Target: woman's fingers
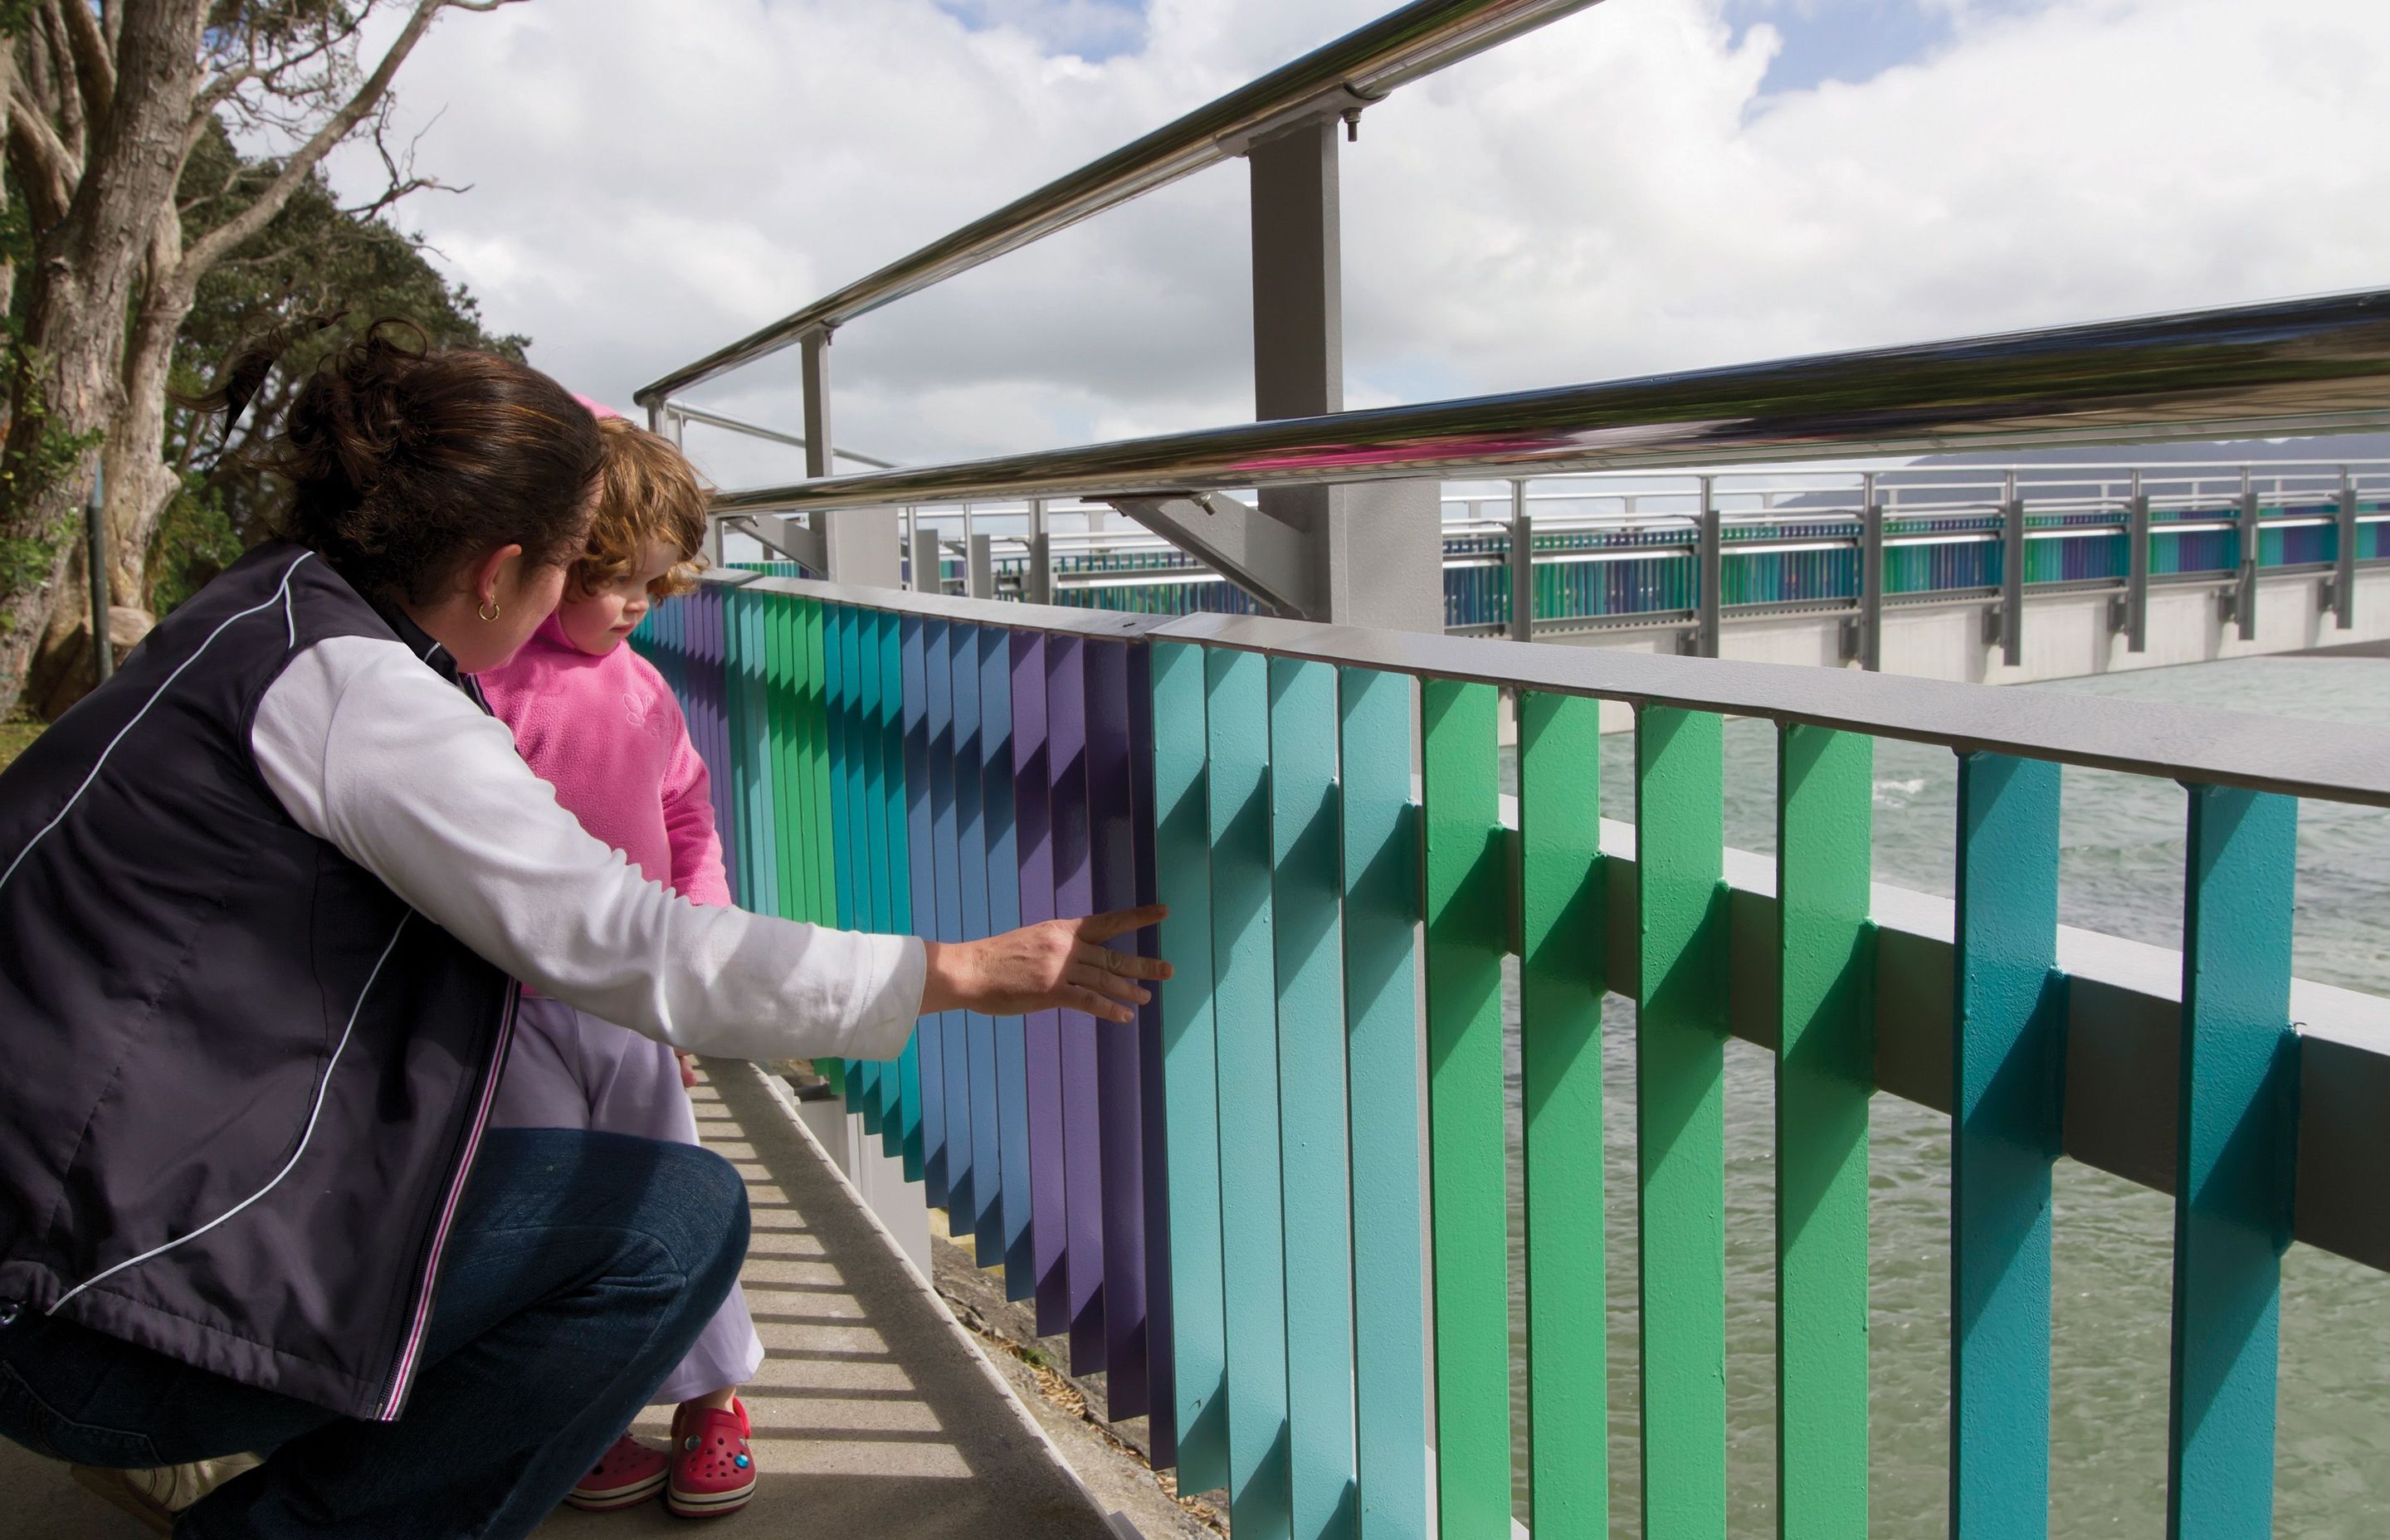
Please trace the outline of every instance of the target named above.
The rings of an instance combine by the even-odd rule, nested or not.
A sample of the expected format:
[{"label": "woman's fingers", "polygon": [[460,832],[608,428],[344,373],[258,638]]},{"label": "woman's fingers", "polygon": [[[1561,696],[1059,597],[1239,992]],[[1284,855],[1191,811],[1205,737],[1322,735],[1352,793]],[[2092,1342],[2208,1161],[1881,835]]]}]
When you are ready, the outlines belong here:
[{"label": "woman's fingers", "polygon": [[1063,1007],[1115,1022],[1125,1024],[1135,1021],[1135,1012],[1126,1006],[1084,988],[1068,988],[1063,993],[1061,1003]]},{"label": "woman's fingers", "polygon": [[1151,993],[1139,986],[1125,975],[1107,969],[1101,964],[1084,959],[1076,959],[1064,977],[1065,986],[1086,990],[1135,1005],[1142,1005],[1150,1002]]},{"label": "woman's fingers", "polygon": [[1166,905],[1151,905],[1139,907],[1090,916],[1077,922],[1076,933],[1083,942],[1101,943],[1157,924],[1168,916]]},{"label": "woman's fingers", "polygon": [[1120,977],[1163,982],[1174,975],[1169,964],[1158,959],[1113,950],[1082,941],[1073,948],[1073,958],[1074,962]]}]

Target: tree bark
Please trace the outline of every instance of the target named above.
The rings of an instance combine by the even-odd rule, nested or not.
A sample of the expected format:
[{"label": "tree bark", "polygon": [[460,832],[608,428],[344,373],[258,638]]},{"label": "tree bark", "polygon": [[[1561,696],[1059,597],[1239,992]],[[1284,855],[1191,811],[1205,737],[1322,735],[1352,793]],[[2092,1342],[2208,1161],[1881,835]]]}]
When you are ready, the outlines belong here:
[{"label": "tree bark", "polygon": [[91,150],[62,221],[41,233],[35,243],[36,276],[26,322],[22,359],[11,386],[12,412],[4,449],[5,469],[17,478],[0,530],[17,555],[18,579],[0,598],[0,715],[13,708],[27,687],[54,683],[33,677],[36,649],[57,658],[56,641],[89,625],[77,612],[86,609],[74,525],[89,484],[90,457],[45,474],[57,444],[102,432],[124,401],[120,368],[135,283],[161,206],[171,208],[183,160],[183,139],[199,71],[201,0],[151,0],[128,9],[122,29],[112,108],[90,131]]}]

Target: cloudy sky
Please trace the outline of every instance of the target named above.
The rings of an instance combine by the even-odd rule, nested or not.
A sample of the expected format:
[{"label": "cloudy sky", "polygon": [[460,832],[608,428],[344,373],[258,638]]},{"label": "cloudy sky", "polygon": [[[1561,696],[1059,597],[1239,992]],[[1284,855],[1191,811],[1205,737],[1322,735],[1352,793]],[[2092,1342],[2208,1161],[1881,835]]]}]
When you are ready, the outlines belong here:
[{"label": "cloudy sky", "polygon": [[[1368,112],[1343,160],[1349,403],[1357,406],[2390,283],[2390,8],[2381,0],[1612,0],[1402,92]],[[470,191],[418,196],[404,212],[499,327],[531,334],[535,361],[576,388],[627,405],[632,389],[1370,19],[1388,0],[535,0],[497,13],[445,19],[399,77],[403,119],[421,131],[420,167]],[[943,459],[1251,418],[1245,172],[1229,163],[842,328],[833,350],[838,441],[899,461]],[[794,353],[702,388],[699,402],[795,427]],[[777,479],[795,467],[691,440],[725,480]],[[353,155],[335,174],[361,188],[379,168]]]}]

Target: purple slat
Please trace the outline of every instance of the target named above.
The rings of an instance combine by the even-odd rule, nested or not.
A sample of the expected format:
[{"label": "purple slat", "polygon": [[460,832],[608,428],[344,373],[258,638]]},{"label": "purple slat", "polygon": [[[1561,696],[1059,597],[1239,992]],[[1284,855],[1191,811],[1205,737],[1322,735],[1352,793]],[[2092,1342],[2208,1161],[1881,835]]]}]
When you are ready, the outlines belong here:
[{"label": "purple slat", "polygon": [[[1177,1461],[1174,1349],[1172,1337],[1169,1193],[1160,989],[1153,1002],[1141,1009],[1137,1032],[1140,1053],[1144,1193],[1146,1340],[1150,1390],[1148,1400],[1150,1457],[1157,1468],[1174,1467]],[[1150,648],[1128,648],[1127,712],[1136,873],[1135,904],[1147,906],[1158,900],[1155,840],[1154,748]],[[1157,931],[1150,928],[1137,936],[1137,951],[1146,956],[1158,956]]]},{"label": "purple slat", "polygon": [[[1105,1371],[1102,1116],[1097,1024],[1090,1015],[1067,1009],[1060,1012],[1067,1231],[1066,1254],[1071,1373],[1082,1374]],[[1090,913],[1092,898],[1086,763],[1086,679],[1082,639],[1057,635],[1047,637],[1047,740],[1055,906],[1060,918]]]},{"label": "purple slat", "polygon": [[[1104,1308],[1108,1417],[1114,1421],[1145,1415],[1149,1408],[1144,1159],[1140,1042],[1136,1029],[1106,1024],[1097,1032],[1102,1171]],[[1137,876],[1126,644],[1090,640],[1083,650],[1086,709],[1086,753],[1092,910],[1103,913],[1131,906],[1136,900]],[[1113,950],[1134,954],[1137,939],[1125,936],[1109,943]]]},{"label": "purple slat", "polygon": [[[1060,1014],[1046,1010],[1025,1020],[1032,1178],[1031,1251],[1038,1333],[1050,1336],[1068,1330],[1071,1317],[1067,1271],[1067,1187],[1065,1174]],[[1010,642],[1016,819],[1021,923],[1036,924],[1055,918],[1054,870],[1049,815],[1051,771],[1047,737],[1048,647],[1043,635],[1017,632]]]}]

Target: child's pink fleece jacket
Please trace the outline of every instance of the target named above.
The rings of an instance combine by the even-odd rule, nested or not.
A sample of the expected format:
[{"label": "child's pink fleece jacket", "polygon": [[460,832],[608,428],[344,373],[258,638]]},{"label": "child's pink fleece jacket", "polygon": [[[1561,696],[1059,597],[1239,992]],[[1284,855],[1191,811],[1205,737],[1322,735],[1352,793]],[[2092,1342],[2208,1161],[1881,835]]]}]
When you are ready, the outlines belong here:
[{"label": "child's pink fleece jacket", "polygon": [[648,879],[702,906],[732,905],[709,795],[708,771],[691,744],[678,704],[658,672],[625,644],[598,658],[582,652],[566,639],[558,618],[551,616],[512,661],[476,677],[493,711],[513,732],[520,753],[532,770],[554,788],[559,802],[594,836],[622,852]]}]

